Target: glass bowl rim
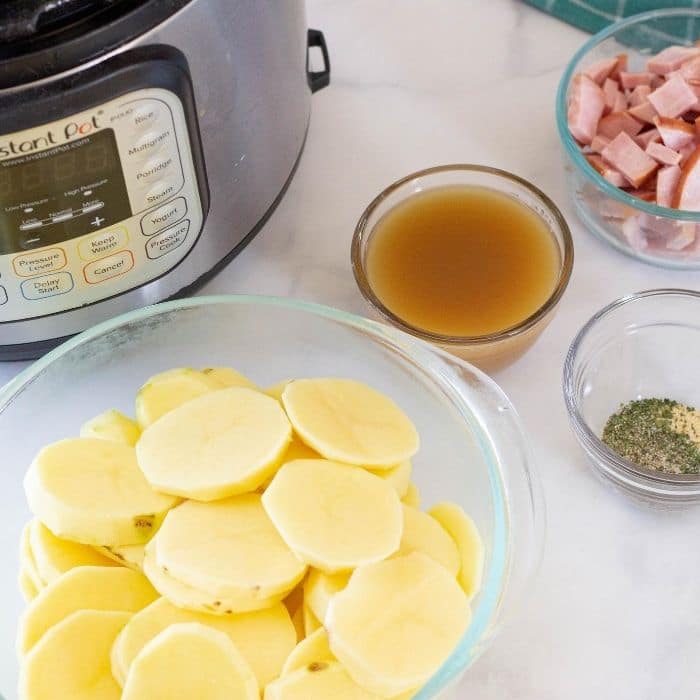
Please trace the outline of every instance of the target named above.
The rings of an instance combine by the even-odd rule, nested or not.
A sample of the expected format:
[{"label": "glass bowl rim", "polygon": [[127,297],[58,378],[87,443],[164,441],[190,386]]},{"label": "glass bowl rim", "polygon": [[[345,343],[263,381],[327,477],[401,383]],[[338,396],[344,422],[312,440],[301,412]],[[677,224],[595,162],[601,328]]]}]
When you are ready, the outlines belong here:
[{"label": "glass bowl rim", "polygon": [[579,63],[595,47],[621,30],[638,23],[661,18],[669,18],[687,16],[700,19],[700,8],[672,8],[649,11],[630,16],[607,27],[591,37],[579,48],[567,65],[559,83],[556,98],[556,119],[559,136],[565,151],[584,176],[608,196],[639,211],[658,217],[679,221],[700,222],[700,211],[693,211],[664,207],[636,198],[610,183],[590,165],[568,129],[567,114],[567,90]]},{"label": "glass bowl rim", "polygon": [[700,292],[681,288],[658,288],[629,294],[612,302],[595,313],[583,326],[572,341],[565,360],[563,372],[563,386],[566,408],[575,433],[579,439],[593,454],[610,468],[629,477],[633,477],[651,486],[696,486],[700,486],[700,475],[684,474],[668,474],[639,466],[619,455],[606,445],[591,429],[579,409],[578,395],[575,389],[574,370],[583,341],[598,325],[601,320],[609,316],[628,304],[654,297],[687,297],[700,300]]},{"label": "glass bowl rim", "polygon": [[[529,181],[513,173],[495,167],[465,163],[455,163],[436,166],[413,172],[395,181],[379,193],[364,210],[355,228],[351,246],[351,259],[354,277],[363,297],[380,316],[392,325],[412,336],[422,340],[446,346],[480,346],[515,337],[537,325],[559,302],[569,283],[574,263],[574,244],[570,229],[562,213],[552,199]],[[451,172],[478,172],[514,182],[528,190],[548,211],[561,231],[564,252],[559,269],[559,280],[549,297],[535,312],[517,324],[493,333],[473,336],[457,336],[440,334],[414,326],[395,314],[380,301],[369,282],[363,261],[362,248],[365,238],[370,233],[367,229],[369,219],[379,205],[395,192],[416,179]]]}]

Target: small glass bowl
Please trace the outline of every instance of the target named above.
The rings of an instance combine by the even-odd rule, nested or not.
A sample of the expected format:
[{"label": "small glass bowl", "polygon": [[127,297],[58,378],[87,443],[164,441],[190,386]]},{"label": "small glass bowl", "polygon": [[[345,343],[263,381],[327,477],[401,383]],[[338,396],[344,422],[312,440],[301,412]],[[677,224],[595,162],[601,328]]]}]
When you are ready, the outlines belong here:
[{"label": "small glass bowl", "polygon": [[700,502],[700,475],[674,475],[643,468],[623,458],[604,444],[600,438],[607,420],[624,403],[642,398],[667,398],[700,408],[700,292],[676,289],[660,289],[640,292],[617,300],[594,315],[574,339],[565,362],[563,381],[565,401],[573,431],[598,474],[623,491],[647,503],[671,505]]},{"label": "small glass bowl", "polygon": [[585,224],[596,236],[624,253],[644,262],[671,268],[700,269],[700,213],[663,207],[633,196],[605,180],[590,164],[569,130],[567,120],[567,106],[571,82],[574,76],[599,60],[627,53],[630,71],[644,70],[646,59],[672,44],[692,44],[700,38],[700,9],[669,9],[642,13],[613,24],[589,39],[573,57],[561,78],[556,99],[556,120],[563,151],[568,188],[576,211]]},{"label": "small glass bowl", "polygon": [[[493,371],[508,365],[528,350],[549,323],[569,281],[573,266],[574,250],[570,230],[563,216],[552,200],[539,189],[524,179],[505,171],[489,167],[469,164],[454,164],[430,168],[409,175],[389,186],[374,199],[363,213],[355,229],[351,251],[353,271],[360,290],[374,316],[413,336],[430,342],[445,350],[471,362],[486,371]],[[412,325],[388,309],[374,292],[368,278],[366,267],[367,255],[376,224],[393,207],[417,193],[433,188],[452,185],[470,185],[488,188],[510,196],[531,209],[545,222],[559,250],[560,263],[559,276],[555,287],[549,298],[538,310],[518,324],[492,334],[477,336],[450,336],[431,332]]]}]

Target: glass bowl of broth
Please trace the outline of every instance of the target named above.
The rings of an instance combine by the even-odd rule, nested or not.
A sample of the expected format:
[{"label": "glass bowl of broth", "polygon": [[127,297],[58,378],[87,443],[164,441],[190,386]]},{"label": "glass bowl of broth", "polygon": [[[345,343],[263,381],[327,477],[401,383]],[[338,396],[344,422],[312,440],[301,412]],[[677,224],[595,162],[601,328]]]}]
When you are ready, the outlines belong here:
[{"label": "glass bowl of broth", "polygon": [[550,321],[567,286],[573,266],[573,241],[566,221],[552,200],[529,182],[506,171],[479,165],[458,164],[435,167],[414,173],[390,185],[370,203],[357,224],[352,245],[352,265],[357,284],[375,316],[412,335],[432,343],[490,372],[509,365],[529,349]]}]

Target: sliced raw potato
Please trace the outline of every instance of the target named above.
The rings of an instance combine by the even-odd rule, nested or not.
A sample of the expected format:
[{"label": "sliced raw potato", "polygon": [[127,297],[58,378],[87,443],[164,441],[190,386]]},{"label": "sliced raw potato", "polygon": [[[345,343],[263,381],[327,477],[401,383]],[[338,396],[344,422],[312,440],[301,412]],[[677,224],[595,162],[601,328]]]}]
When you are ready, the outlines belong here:
[{"label": "sliced raw potato", "polygon": [[99,546],[95,549],[111,561],[120,564],[136,571],[143,571],[143,562],[145,554],[145,545],[139,545],[107,546],[101,547]]},{"label": "sliced raw potato", "polygon": [[105,439],[112,440],[126,444],[133,447],[139,439],[141,433],[141,429],[137,422],[117,410],[108,410],[83,424],[80,429],[80,437]]},{"label": "sliced raw potato", "polygon": [[402,502],[406,505],[416,508],[420,508],[421,504],[421,497],[418,488],[415,483],[411,482],[408,488],[406,493],[402,499]]},{"label": "sliced raw potato", "polygon": [[346,589],[331,599],[326,620],[332,652],[344,665],[356,683],[384,697],[392,697],[424,685],[447,659],[467,629],[471,618],[469,603],[458,583],[444,568],[422,553],[413,554],[362,567],[354,573]]},{"label": "sliced raw potato", "polygon": [[382,479],[360,468],[325,460],[297,460],[286,464],[280,469],[263,495],[262,500],[265,509],[287,544],[303,562],[329,573],[351,569],[364,564],[384,559],[398,550],[403,524],[403,516],[400,502],[393,487]]},{"label": "sliced raw potato", "polygon": [[286,660],[296,646],[296,633],[285,606],[278,604],[265,610],[251,613],[221,617],[183,610],[174,606],[163,597],[133,616],[116,641],[112,653],[112,664],[115,677],[123,685],[134,660],[145,646],[159,634],[173,624],[193,622],[202,624],[225,633],[234,643],[253,671],[261,688],[279,676]]},{"label": "sliced raw potato", "polygon": [[186,502],[169,513],[154,540],[157,563],[176,579],[197,589],[240,601],[233,611],[242,612],[266,607],[272,599],[283,600],[305,576],[306,567],[287,546],[263,508],[260,496],[256,494],[246,494],[213,503]]},{"label": "sliced raw potato", "polygon": [[460,556],[460,568],[458,576],[458,581],[469,598],[475,597],[481,587],[484,564],[484,546],[478,530],[472,519],[457,504],[446,502],[437,505],[429,511],[431,516],[436,519],[451,536],[456,543]]},{"label": "sliced raw potato", "polygon": [[404,529],[398,556],[406,555],[415,552],[421,552],[446,568],[450,574],[456,577],[461,567],[459,551],[453,539],[437,520],[430,515],[409,506],[404,505]]},{"label": "sliced raw potato", "polygon": [[283,393],[287,386],[292,380],[284,380],[264,389],[264,393],[281,402]]},{"label": "sliced raw potato", "polygon": [[155,492],[147,482],[138,465],[134,448],[117,442],[93,438],[74,438],[53,443],[40,451],[25,477],[25,489],[31,510],[58,537],[89,545],[115,545],[138,544],[148,541],[159,525],[166,512],[177,503],[177,499]]},{"label": "sliced raw potato", "polygon": [[178,407],[194,399],[211,392],[222,387],[215,378],[209,377],[202,372],[192,368],[177,368],[160,373],[150,378],[139,390],[136,397],[136,419],[143,430],[163,416]]},{"label": "sliced raw potato", "polygon": [[295,628],[297,636],[297,642],[302,641],[306,636],[306,632],[304,616],[304,607],[302,604],[292,615],[292,622]]},{"label": "sliced raw potato", "polygon": [[122,567],[78,567],[68,572],[45,588],[27,607],[19,623],[17,645],[20,654],[25,654],[36,645],[50,629],[78,610],[108,610],[134,613],[147,606],[157,598],[157,593],[143,575]]},{"label": "sliced raw potato", "polygon": [[57,537],[36,518],[30,523],[29,534],[30,544],[37,570],[41,578],[48,583],[52,582],[68,571],[79,566],[115,566],[115,562],[99,554],[94,548]]},{"label": "sliced raw potato", "polygon": [[290,616],[294,615],[296,611],[302,607],[304,600],[304,583],[302,582],[290,593],[288,595],[283,601],[289,612]]},{"label": "sliced raw potato", "polygon": [[312,569],[307,577],[304,586],[304,602],[319,621],[323,622],[326,616],[327,608],[331,598],[345,588],[350,580],[351,572],[342,572],[338,574],[330,575],[316,569]]},{"label": "sliced raw potato", "polygon": [[81,610],[75,612],[48,631],[25,659],[21,672],[19,696],[24,700],[120,700],[121,690],[111,674],[110,651],[116,637],[130,618],[130,612],[91,610]]},{"label": "sliced raw potato", "polygon": [[302,609],[304,628],[304,637],[307,638],[323,627],[322,623],[315,615],[309,606],[305,603]]},{"label": "sliced raw potato", "polygon": [[374,474],[384,479],[394,487],[399,497],[404,498],[407,494],[411,483],[412,469],[412,464],[410,460],[405,460],[391,469],[373,471]]},{"label": "sliced raw potato", "polygon": [[32,583],[34,588],[38,591],[42,590],[46,586],[46,582],[39,573],[31,546],[30,529],[31,531],[31,522],[24,526],[21,538],[20,549],[20,567]]},{"label": "sliced raw potato", "polygon": [[263,700],[384,700],[384,698],[363,688],[356,684],[341,664],[336,661],[324,661],[311,664],[286,675],[266,687]]},{"label": "sliced raw potato", "polygon": [[245,388],[229,388],[216,391],[192,400],[169,413],[145,430],[137,446],[138,461],[147,479],[154,488],[162,492],[203,501],[217,500],[254,490],[274,474],[292,438],[290,423],[278,402],[260,392]]},{"label": "sliced raw potato", "polygon": [[30,575],[23,569],[21,569],[18,578],[18,584],[20,591],[26,602],[29,602],[38,596],[39,590],[35,585]]},{"label": "sliced raw potato", "polygon": [[330,649],[328,637],[326,629],[320,628],[297,645],[289,655],[283,667],[281,675],[285,676],[311,665],[326,662],[337,661]]},{"label": "sliced raw potato", "polygon": [[411,421],[391,399],[362,383],[346,379],[303,379],[290,382],[283,391],[283,404],[295,430],[304,442],[326,458],[352,464],[369,466],[375,468],[390,468],[411,457],[419,450],[419,439],[417,430]]},{"label": "sliced raw potato", "polygon": [[220,388],[243,387],[251,389],[258,389],[257,385],[242,374],[231,368],[225,367],[209,367],[201,370],[205,376]]},{"label": "sliced raw potato", "polygon": [[170,626],[149,642],[135,659],[131,667],[121,700],[191,700],[198,698],[209,700],[259,700],[260,690],[252,670],[230,638],[220,631],[198,623],[183,623]]}]

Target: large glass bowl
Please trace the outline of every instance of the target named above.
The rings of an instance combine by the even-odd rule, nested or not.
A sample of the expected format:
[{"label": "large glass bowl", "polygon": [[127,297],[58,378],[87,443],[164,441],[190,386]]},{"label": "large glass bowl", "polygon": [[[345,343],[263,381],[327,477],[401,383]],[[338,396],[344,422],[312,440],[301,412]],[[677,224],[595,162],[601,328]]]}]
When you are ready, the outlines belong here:
[{"label": "large glass bowl", "polygon": [[321,306],[271,298],[234,296],[199,298],[168,303],[134,312],[103,324],[71,340],[37,362],[0,391],[0,440],[3,468],[0,474],[0,501],[4,520],[0,539],[0,697],[16,700],[17,665],[14,646],[17,618],[23,606],[17,589],[18,545],[22,528],[30,516],[22,488],[23,473],[42,444],[76,434],[82,421],[112,406],[132,414],[135,392],[149,375],[177,366],[232,365],[263,386],[296,376],[343,376],[365,381],[394,398],[417,424],[423,445],[415,460],[415,479],[428,506],[442,500],[456,500],[473,516],[486,543],[486,563],[483,589],[473,602],[474,621],[450,659],[417,698],[424,700],[444,697],[512,613],[532,579],[540,559],[544,516],[540,493],[518,417],[508,399],[491,379],[462,361],[388,327]]},{"label": "large glass bowl", "polygon": [[[700,213],[661,207],[633,196],[606,181],[589,163],[569,131],[567,121],[567,106],[571,82],[574,76],[599,60],[627,52],[630,71],[641,71],[650,56],[673,44],[691,45],[700,38],[700,9],[672,9],[652,11],[633,16],[611,25],[588,40],[574,56],[562,76],[556,99],[557,126],[563,150],[567,182],[574,206],[584,223],[594,234],[620,251],[645,262],[672,268],[700,269]],[[682,242],[689,241],[681,250],[673,249]],[[673,247],[669,247],[669,240],[675,240]],[[641,248],[640,241],[646,241],[645,247]]]}]

